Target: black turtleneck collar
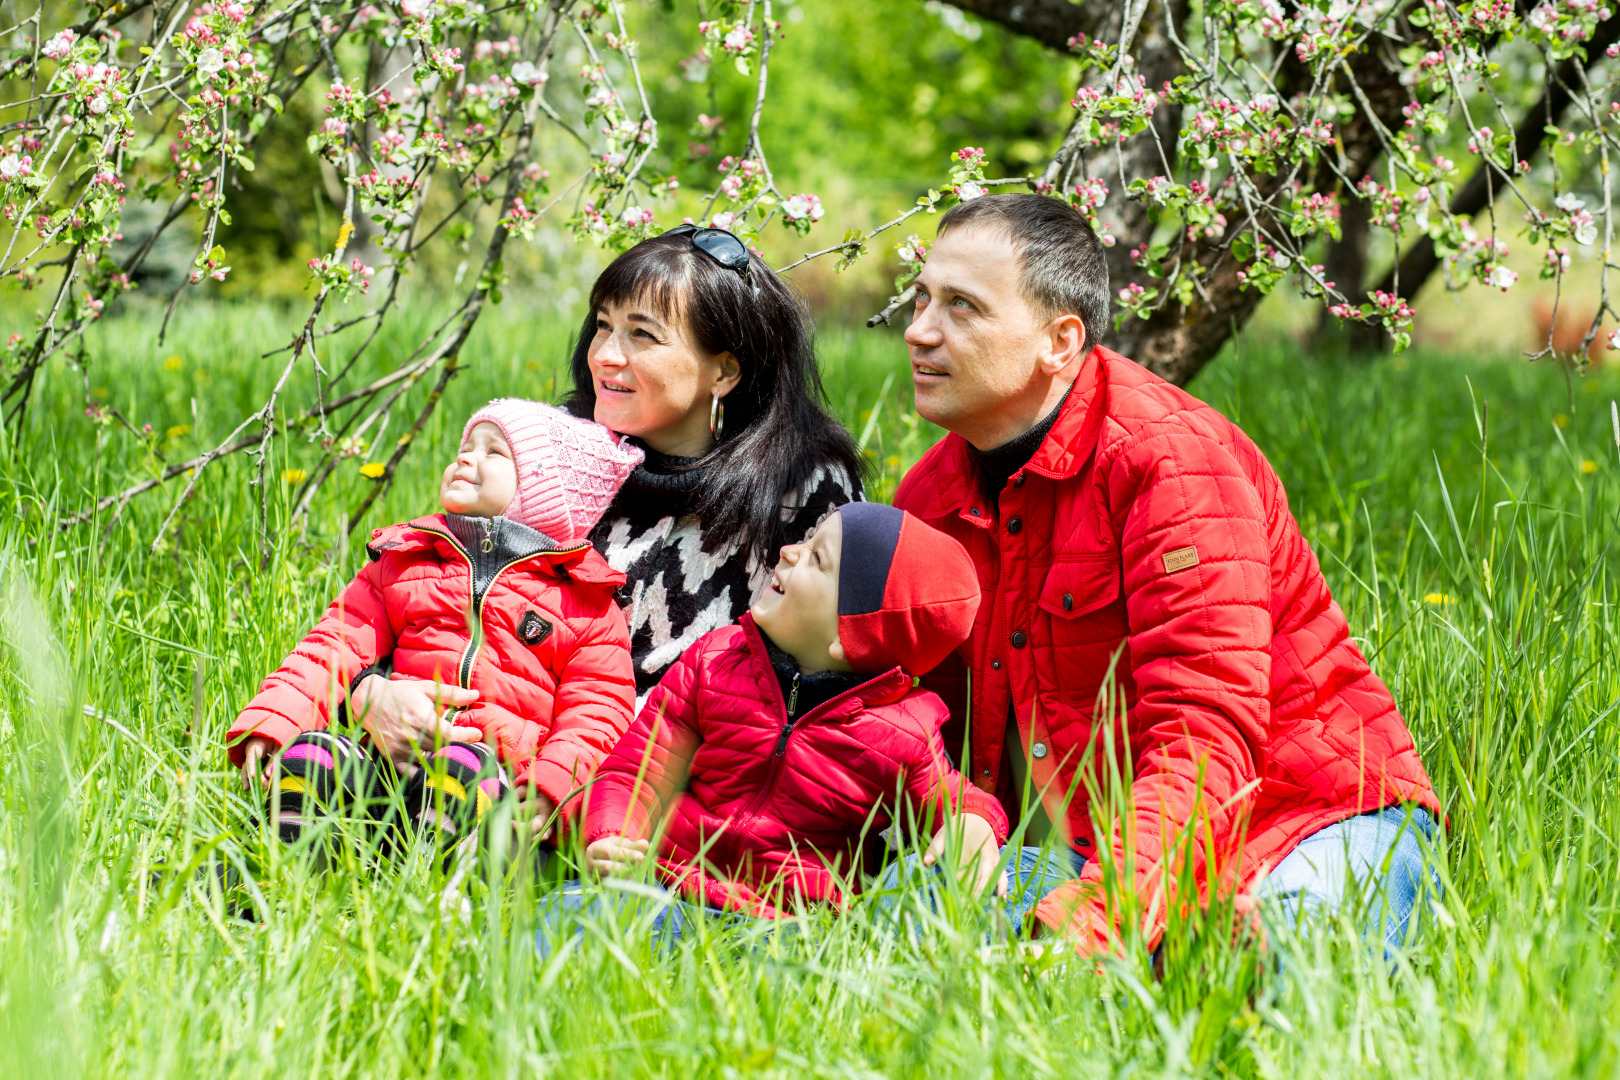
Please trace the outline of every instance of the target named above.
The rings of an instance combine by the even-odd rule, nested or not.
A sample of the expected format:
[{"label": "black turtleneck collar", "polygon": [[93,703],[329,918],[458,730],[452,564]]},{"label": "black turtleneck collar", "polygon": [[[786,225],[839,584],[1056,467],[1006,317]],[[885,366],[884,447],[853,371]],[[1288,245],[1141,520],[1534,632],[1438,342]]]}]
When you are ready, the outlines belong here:
[{"label": "black turtleneck collar", "polygon": [[762,629],[761,634],[774,672],[781,686],[784,703],[791,701],[794,679],[798,678],[798,693],[789,717],[795,720],[822,704],[868,681],[872,677],[858,673],[827,670],[811,673],[802,673],[796,659],[780,649]]},{"label": "black turtleneck collar", "polygon": [[1030,462],[1054,426],[1073,389],[1072,383],[1063,398],[1046,417],[1023,434],[1000,446],[982,451],[969,445],[969,449],[979,468],[981,482],[987,498],[994,504],[1012,476]]},{"label": "black turtleneck collar", "polygon": [[662,454],[633,439],[633,443],[644,451],[645,459],[626,480],[614,502],[615,512],[638,518],[682,517],[694,512],[711,470],[705,463],[705,457],[681,457]]}]

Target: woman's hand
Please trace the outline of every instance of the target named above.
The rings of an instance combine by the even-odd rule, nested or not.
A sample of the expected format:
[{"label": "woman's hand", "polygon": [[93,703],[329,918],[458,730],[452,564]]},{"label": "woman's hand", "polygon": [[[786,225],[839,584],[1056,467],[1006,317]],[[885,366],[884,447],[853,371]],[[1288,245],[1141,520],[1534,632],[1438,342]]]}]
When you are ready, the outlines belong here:
[{"label": "woman's hand", "polygon": [[613,874],[625,872],[642,862],[649,847],[648,840],[634,840],[621,836],[608,836],[595,841],[587,846],[585,853],[588,868],[599,874]]},{"label": "woman's hand", "polygon": [[520,840],[543,841],[551,839],[554,831],[553,817],[556,811],[556,805],[550,798],[532,787],[526,786],[519,800],[518,811],[514,819],[514,825],[518,831]]},{"label": "woman's hand", "polygon": [[949,832],[957,832],[960,836],[958,869],[969,874],[968,882],[975,896],[981,892],[992,877],[996,877],[994,896],[1004,899],[1008,892],[1008,876],[1004,873],[995,875],[1000,856],[1000,848],[990,823],[980,816],[971,812],[952,816],[936,834],[926,850],[922,860],[924,866],[934,866],[945,852]]},{"label": "woman's hand", "polygon": [[257,783],[262,782],[268,787],[272,779],[272,767],[277,744],[266,735],[250,735],[243,744],[244,755],[241,771],[242,782],[245,789],[251,790]]},{"label": "woman's hand", "polygon": [[469,706],[478,699],[478,691],[424,680],[373,675],[363,680],[352,692],[351,706],[374,745],[386,755],[403,775],[408,776],[415,772],[415,752],[420,747],[430,748],[454,742],[476,742],[482,738],[482,731],[476,727],[456,726],[446,716],[448,710]]}]

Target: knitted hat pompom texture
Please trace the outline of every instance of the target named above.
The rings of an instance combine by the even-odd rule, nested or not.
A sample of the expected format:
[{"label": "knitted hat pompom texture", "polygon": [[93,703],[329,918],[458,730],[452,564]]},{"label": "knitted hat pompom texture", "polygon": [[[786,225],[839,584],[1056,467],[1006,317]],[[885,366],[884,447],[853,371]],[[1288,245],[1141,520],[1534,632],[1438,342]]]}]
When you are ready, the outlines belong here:
[{"label": "knitted hat pompom texture", "polygon": [[517,493],[503,517],[540,531],[561,545],[583,542],[614,499],[625,480],[642,461],[644,453],[597,422],[572,416],[558,407],[523,399],[505,398],[491,401],[468,420],[462,439],[479,423],[491,422],[501,430],[512,451],[517,471]]},{"label": "knitted hat pompom texture", "polygon": [[848,662],[855,672],[878,672],[897,666],[911,676],[927,674],[969,638],[981,598],[977,569],[968,553],[958,541],[908,513],[890,506],[867,502],[852,502],[841,507],[842,545],[839,561],[838,634]]}]

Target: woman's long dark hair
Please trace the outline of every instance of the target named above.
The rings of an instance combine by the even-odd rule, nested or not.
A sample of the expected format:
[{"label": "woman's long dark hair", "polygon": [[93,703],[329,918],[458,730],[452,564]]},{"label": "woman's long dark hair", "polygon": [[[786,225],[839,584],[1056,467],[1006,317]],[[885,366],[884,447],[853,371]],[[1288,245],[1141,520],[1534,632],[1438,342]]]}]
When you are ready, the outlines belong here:
[{"label": "woman's long dark hair", "polygon": [[707,483],[694,511],[702,523],[702,547],[711,553],[733,538],[765,565],[773,564],[780,546],[803,539],[788,535],[783,503],[819,470],[842,469],[851,485],[859,482],[864,466],[851,436],[829,412],[814,349],[809,314],[801,298],[756,255],[751,258],[747,281],[695,247],[688,236],[662,236],[646,240],[618,257],[597,279],[571,362],[574,388],[565,405],[574,415],[592,417],[597,395],[587,359],[599,312],[608,305],[647,304],[665,318],[682,320],[697,343],[711,355],[730,351],[740,363],[740,382],[722,399],[725,410],[722,441],[693,468],[703,468]]}]

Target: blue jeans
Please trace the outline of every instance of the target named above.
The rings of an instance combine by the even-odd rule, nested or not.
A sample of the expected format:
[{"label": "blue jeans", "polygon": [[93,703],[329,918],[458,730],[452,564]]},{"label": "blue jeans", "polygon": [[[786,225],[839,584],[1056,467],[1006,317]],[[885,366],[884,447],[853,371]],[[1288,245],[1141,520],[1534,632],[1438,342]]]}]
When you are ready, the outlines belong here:
[{"label": "blue jeans", "polygon": [[[1334,912],[1354,897],[1363,937],[1370,942],[1382,936],[1386,956],[1416,931],[1420,906],[1427,891],[1439,892],[1438,876],[1425,862],[1422,841],[1432,838],[1436,823],[1423,808],[1392,807],[1340,821],[1307,837],[1269,873],[1258,891],[1269,909],[1281,915],[1282,925],[1290,931],[1315,914]],[[1026,932],[1034,909],[1047,895],[1082,872],[1086,860],[1066,847],[1055,850],[1026,847],[1002,849],[1010,877],[1006,901],[996,901],[1014,933]],[[919,881],[932,907],[937,907],[937,886],[927,879],[940,869],[921,870],[918,855],[890,865],[880,881],[881,905],[890,908],[898,904],[898,889]]]},{"label": "blue jeans", "polygon": [[647,919],[647,932],[655,948],[672,950],[704,920],[716,929],[741,927],[761,922],[743,915],[691,903],[680,899],[659,884],[610,879],[590,889],[580,880],[569,881],[561,888],[545,897],[540,906],[536,945],[542,957],[549,955],[571,931],[577,938],[584,935],[582,921],[611,915],[622,927],[635,918]]}]

